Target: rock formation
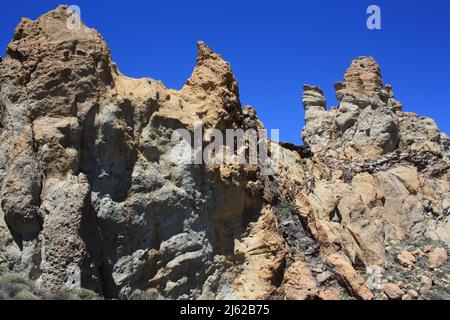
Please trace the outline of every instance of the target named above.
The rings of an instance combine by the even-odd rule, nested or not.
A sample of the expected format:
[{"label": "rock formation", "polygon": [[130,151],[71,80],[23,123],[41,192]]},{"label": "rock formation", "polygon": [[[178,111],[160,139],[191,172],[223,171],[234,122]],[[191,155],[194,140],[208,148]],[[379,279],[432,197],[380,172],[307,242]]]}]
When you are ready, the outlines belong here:
[{"label": "rock formation", "polygon": [[392,87],[383,83],[379,66],[371,56],[354,59],[343,80],[335,85],[339,106],[328,109],[321,88],[304,85],[303,101],[306,124],[302,134],[305,148],[268,141],[269,149],[279,148],[281,155],[279,167],[273,175],[265,175],[261,164],[196,164],[179,161],[174,152],[179,146],[171,137],[177,128],[192,132],[198,120],[211,129],[262,129],[255,110],[241,105],[237,82],[228,63],[200,41],[195,69],[181,91],[168,89],[160,82],[149,78],[131,79],[121,74],[111,60],[108,46],[96,31],[83,25],[78,29],[68,30],[66,22],[71,13],[66,6],[61,6],[35,20],[22,19],[0,65],[0,273],[20,273],[44,289],[57,290],[84,288],[92,290],[106,298],[136,299],[418,299],[449,298],[450,264],[447,257],[450,239],[449,139],[432,120],[403,110],[402,104],[394,98]]}]

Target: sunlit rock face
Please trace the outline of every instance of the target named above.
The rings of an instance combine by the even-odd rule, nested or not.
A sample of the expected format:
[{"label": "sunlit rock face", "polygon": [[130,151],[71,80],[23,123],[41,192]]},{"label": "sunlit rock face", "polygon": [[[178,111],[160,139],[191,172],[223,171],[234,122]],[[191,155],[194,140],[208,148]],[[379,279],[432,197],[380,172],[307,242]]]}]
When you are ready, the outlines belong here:
[{"label": "sunlit rock face", "polygon": [[[198,42],[198,54],[194,71],[180,91],[168,89],[160,82],[149,78],[133,79],[122,75],[111,60],[108,46],[97,32],[82,24],[80,29],[67,29],[67,19],[73,15],[66,6],[61,6],[35,20],[23,19],[16,29],[0,69],[0,273],[20,273],[44,289],[61,290],[83,287],[96,291],[105,298],[138,299],[387,299],[391,291],[382,288],[393,281],[407,295],[429,299],[447,287],[449,264],[445,255],[450,239],[449,138],[438,129],[433,120],[403,111],[401,103],[394,98],[392,86],[383,84],[380,68],[372,57],[361,57],[353,60],[342,81],[335,84],[339,106],[328,109],[321,88],[304,85],[303,101],[306,124],[302,134],[305,148],[268,141],[270,152],[280,151],[280,162],[271,176],[265,174],[261,164],[198,164],[179,161],[185,150],[172,139],[174,130],[184,129],[192,133],[199,121],[208,129],[264,129],[253,108],[241,105],[237,81],[228,62],[202,42]],[[433,279],[433,287],[421,288],[421,277]],[[406,264],[396,256],[411,257],[404,250],[415,256],[415,262]],[[411,279],[405,279],[403,269],[408,270]]]}]

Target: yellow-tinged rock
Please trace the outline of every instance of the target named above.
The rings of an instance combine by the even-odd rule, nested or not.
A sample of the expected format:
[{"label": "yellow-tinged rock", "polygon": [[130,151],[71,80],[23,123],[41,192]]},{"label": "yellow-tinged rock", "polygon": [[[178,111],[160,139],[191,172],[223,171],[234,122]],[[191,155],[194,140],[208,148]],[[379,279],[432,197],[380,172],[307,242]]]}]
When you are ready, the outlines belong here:
[{"label": "yellow-tinged rock", "polygon": [[447,262],[448,258],[448,254],[446,249],[439,247],[438,247],[431,250],[428,255],[428,260],[430,267],[434,268],[438,268],[442,266]]},{"label": "yellow-tinged rock", "polygon": [[285,296],[286,300],[304,300],[311,299],[317,296],[318,292],[317,284],[308,266],[305,262],[301,261],[295,261],[291,266],[287,268],[284,274],[284,280]]},{"label": "yellow-tinged rock", "polygon": [[329,255],[326,261],[334,271],[339,278],[344,282],[344,284],[350,292],[351,294],[360,299],[367,300],[372,300],[374,297],[372,292],[367,287],[363,278],[357,272],[346,258],[340,254],[336,253]]},{"label": "yellow-tinged rock", "polygon": [[414,265],[416,261],[416,259],[414,255],[411,252],[407,251],[402,251],[398,256],[397,254],[397,258],[400,264],[405,267],[410,267]]}]

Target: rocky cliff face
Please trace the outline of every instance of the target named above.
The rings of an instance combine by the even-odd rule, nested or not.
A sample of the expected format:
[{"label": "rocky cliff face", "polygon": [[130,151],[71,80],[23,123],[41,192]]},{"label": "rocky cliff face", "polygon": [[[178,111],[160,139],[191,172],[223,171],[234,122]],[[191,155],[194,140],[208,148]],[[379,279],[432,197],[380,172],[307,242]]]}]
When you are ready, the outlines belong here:
[{"label": "rocky cliff face", "polygon": [[191,133],[199,120],[209,129],[263,129],[252,107],[241,107],[237,82],[228,63],[200,41],[195,70],[180,91],[165,88],[161,82],[151,79],[131,79],[121,74],[111,60],[108,47],[98,32],[83,25],[80,29],[68,30],[66,24],[69,12],[62,6],[33,21],[24,18],[16,29],[0,69],[0,273],[22,273],[43,288],[57,290],[82,287],[93,290],[107,298],[190,299],[298,299],[449,298],[450,264],[447,258],[450,234],[449,138],[438,129],[433,120],[402,111],[402,104],[395,99],[391,86],[383,84],[379,67],[373,58],[362,57],[353,61],[342,82],[335,85],[339,106],[328,110],[321,88],[305,85],[303,95],[306,123],[302,136],[308,149],[268,141],[269,149],[280,148],[281,162],[274,175],[265,175],[261,164],[196,164],[179,161],[175,155],[179,145],[172,140],[173,130],[186,129]]}]

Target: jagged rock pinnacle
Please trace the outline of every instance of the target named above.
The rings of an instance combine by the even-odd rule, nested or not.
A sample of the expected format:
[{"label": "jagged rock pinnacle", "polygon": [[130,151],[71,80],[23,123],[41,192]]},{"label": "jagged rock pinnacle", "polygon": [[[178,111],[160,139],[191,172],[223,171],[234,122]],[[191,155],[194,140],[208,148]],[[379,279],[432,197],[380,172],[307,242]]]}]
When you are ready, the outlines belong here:
[{"label": "jagged rock pinnacle", "polygon": [[197,56],[197,64],[202,63],[200,62],[209,59],[213,59],[213,60],[221,58],[219,54],[215,53],[212,49],[208,47],[204,41],[198,41],[197,44],[198,51]]},{"label": "jagged rock pinnacle", "polygon": [[[305,142],[315,150],[353,150],[353,157],[374,157],[391,152],[398,149],[401,143],[401,123],[405,123],[402,111],[403,105],[394,98],[394,95],[391,84],[384,87],[379,65],[373,57],[358,57],[352,61],[344,76],[344,81],[335,83],[336,97],[340,103],[338,109],[325,110],[326,101],[321,88],[305,85],[303,96],[303,104],[306,110],[305,115],[306,124],[303,130],[302,136]],[[423,135],[429,136],[431,132]],[[423,130],[435,130],[431,128],[427,129]]]},{"label": "jagged rock pinnacle", "polygon": [[202,41],[197,42],[198,49],[196,66],[191,76],[187,81],[182,91],[196,91],[200,90],[206,92],[211,92],[220,87],[228,89],[230,93],[239,98],[238,85],[233,73],[230,64],[219,55],[212,50]]},{"label": "jagged rock pinnacle", "polygon": [[321,109],[325,109],[326,108],[326,104],[327,102],[323,94],[323,92],[321,88],[314,86],[304,84],[303,89],[303,103],[305,110],[313,107],[317,107]]},{"label": "jagged rock pinnacle", "polygon": [[381,73],[380,68],[378,64],[373,57],[359,57],[352,61],[350,67],[346,71],[344,78],[347,90],[354,93],[361,94],[371,97],[377,92],[381,91],[383,89],[383,85]]},{"label": "jagged rock pinnacle", "polygon": [[241,123],[242,113],[239,95],[238,83],[233,74],[230,64],[219,55],[212,50],[203,42],[197,42],[198,49],[196,65],[190,77],[186,82],[180,92],[184,96],[191,96],[190,101],[194,96],[203,102],[197,104],[197,113],[206,116],[202,119],[209,118],[213,122],[217,124],[216,127],[223,128],[237,123]]},{"label": "jagged rock pinnacle", "polygon": [[384,89],[380,70],[379,66],[373,57],[359,57],[354,59],[344,75],[344,81],[335,83],[336,95],[338,101],[345,101],[350,102],[354,101],[361,105],[368,105],[376,97],[382,99],[385,103],[388,98],[388,95]]}]

